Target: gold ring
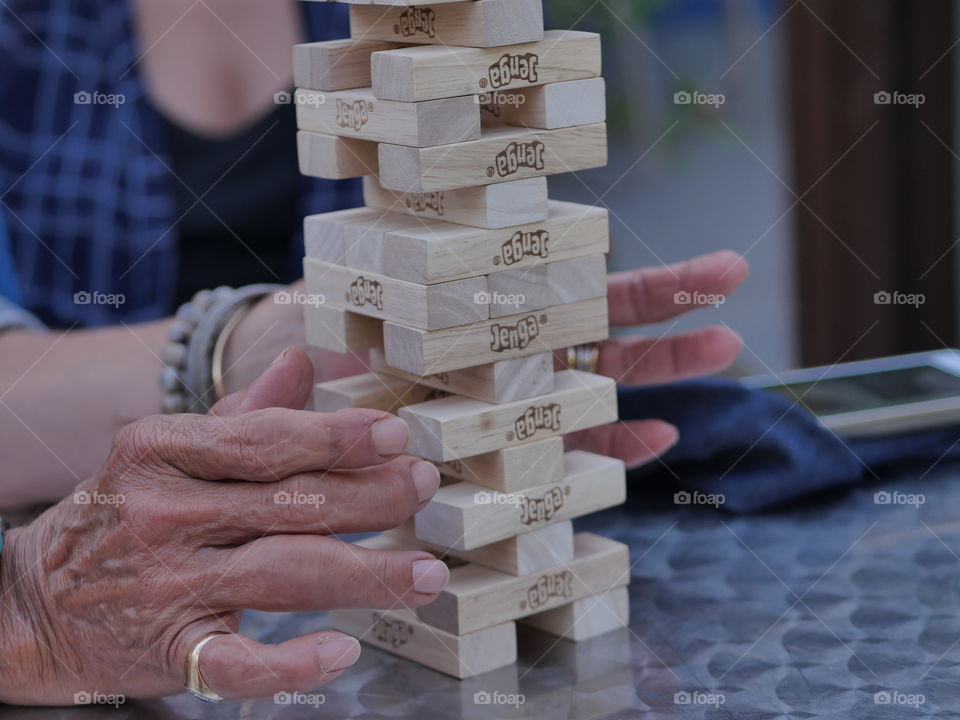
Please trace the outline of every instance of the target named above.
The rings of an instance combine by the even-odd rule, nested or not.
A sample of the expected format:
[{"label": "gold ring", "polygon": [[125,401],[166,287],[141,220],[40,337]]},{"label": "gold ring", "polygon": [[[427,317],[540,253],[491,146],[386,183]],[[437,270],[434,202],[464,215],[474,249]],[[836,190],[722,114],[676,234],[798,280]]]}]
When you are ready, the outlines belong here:
[{"label": "gold ring", "polygon": [[205,702],[220,703],[224,698],[211,689],[204,680],[199,665],[199,658],[201,650],[210,640],[219,635],[231,634],[223,631],[213,631],[199,639],[188,652],[185,665],[185,678],[184,687],[195,697]]},{"label": "gold ring", "polygon": [[598,368],[600,348],[598,343],[590,343],[568,348],[567,355],[566,366],[569,368],[596,374]]}]

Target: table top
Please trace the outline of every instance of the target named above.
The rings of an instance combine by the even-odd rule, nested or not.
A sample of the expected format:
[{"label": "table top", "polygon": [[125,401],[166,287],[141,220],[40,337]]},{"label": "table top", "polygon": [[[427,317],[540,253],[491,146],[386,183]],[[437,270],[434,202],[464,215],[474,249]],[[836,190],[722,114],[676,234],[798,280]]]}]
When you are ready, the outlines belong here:
[{"label": "table top", "polygon": [[[960,717],[960,486],[956,467],[941,467],[921,478],[907,476],[823,497],[796,507],[756,516],[734,516],[705,507],[677,506],[661,495],[632,496],[629,507],[584,518],[577,526],[627,541],[632,549],[631,626],[577,645],[531,630],[521,630],[519,664],[460,682],[366,646],[358,664],[332,686],[282,705],[271,699],[209,706],[186,696],[151,702],[129,702],[118,709],[4,709],[0,713],[21,718],[251,718],[262,719],[393,718],[568,718],[572,720],[642,718],[857,718]],[[324,627],[324,615],[276,615],[249,613],[244,630],[264,640],[275,641]]]}]

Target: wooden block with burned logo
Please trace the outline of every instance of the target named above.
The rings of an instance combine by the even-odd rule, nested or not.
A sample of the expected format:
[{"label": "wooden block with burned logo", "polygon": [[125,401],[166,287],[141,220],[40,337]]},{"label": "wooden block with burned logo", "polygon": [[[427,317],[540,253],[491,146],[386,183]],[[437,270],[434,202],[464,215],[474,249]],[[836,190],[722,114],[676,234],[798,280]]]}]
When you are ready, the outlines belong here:
[{"label": "wooden block with burned logo", "polygon": [[390,322],[384,323],[384,346],[386,362],[390,366],[420,375],[441,373],[505,359],[520,357],[579,344],[605,340],[608,335],[608,312],[606,298],[561,305],[528,314],[521,314],[430,332]]},{"label": "wooden block with burned logo", "polygon": [[367,206],[399,211],[425,218],[481,228],[500,228],[544,221],[548,215],[548,195],[546,179],[541,177],[483,186],[424,193],[398,193],[382,187],[376,177],[364,177],[364,200]]},{"label": "wooden block with burned logo", "polygon": [[491,317],[499,317],[537,310],[556,305],[607,296],[606,258],[602,255],[540,263],[532,267],[517,269],[488,275],[488,292]]},{"label": "wooden block with burned logo", "polygon": [[376,39],[369,35],[361,39],[355,38],[339,39],[295,45],[293,57],[294,85],[301,88],[323,91],[331,91],[370,87],[371,83],[371,54],[375,52],[399,48],[400,44]]},{"label": "wooden block with burned logo", "polygon": [[544,484],[513,493],[500,493],[466,481],[439,488],[431,502],[415,516],[417,538],[427,542],[460,550],[470,550],[558,522],[622,504],[626,497],[626,479],[624,463],[620,460],[582,451],[569,451],[565,458],[565,475],[561,481]]},{"label": "wooden block with burned logo", "polygon": [[438,463],[437,466],[443,477],[452,477],[504,493],[510,493],[552,482],[558,482],[564,477],[565,467],[563,438],[555,437],[460,459]]},{"label": "wooden block with burned logo", "polygon": [[306,176],[330,179],[343,179],[360,177],[377,173],[378,169],[378,150],[375,142],[306,131],[298,131],[297,136],[298,160],[300,172]]},{"label": "wooden block with burned logo", "polygon": [[557,436],[616,421],[617,417],[616,385],[612,378],[575,370],[556,372],[553,392],[540,397],[496,405],[458,396],[444,398],[406,407],[400,410],[400,415],[410,426],[411,440],[408,452],[438,462],[473,456],[533,441]]},{"label": "wooden block with burned logo", "polygon": [[448,393],[391,376],[383,376],[373,373],[364,373],[314,384],[313,401],[313,410],[321,412],[333,412],[347,408],[368,408],[394,413],[401,407],[447,396]]},{"label": "wooden block with burned logo", "polygon": [[308,293],[322,295],[326,305],[384,320],[403,323],[411,328],[434,329],[451,327],[483,319],[488,314],[487,305],[483,303],[486,284],[485,278],[474,278],[432,285],[421,285],[310,258],[304,258],[304,276]]},{"label": "wooden block with burned logo", "polygon": [[[629,623],[629,590],[624,586],[590,597],[586,597],[563,606],[527,617],[522,620],[523,624],[531,626],[548,633],[576,642],[583,641],[625,626]],[[630,579],[624,577],[624,584]]]},{"label": "wooden block with burned logo", "polygon": [[450,98],[419,103],[404,103],[374,98],[369,88],[328,92],[299,89],[294,93],[296,109],[298,129],[364,140],[422,147],[455,143],[477,139],[480,134],[479,107],[471,97]]},{"label": "wooden block with burned logo", "polygon": [[491,363],[449,372],[421,376],[392,368],[386,363],[381,351],[371,352],[370,368],[381,374],[391,374],[412,383],[417,383],[453,394],[462,395],[491,403],[503,403],[537,396],[552,392],[554,388],[553,355],[546,353]]},{"label": "wooden block with burned logo", "polygon": [[362,353],[382,345],[382,321],[374,318],[356,314],[340,309],[318,304],[304,304],[305,326],[305,337],[307,344],[337,353]]},{"label": "wooden block with burned logo", "polygon": [[601,69],[600,36],[593,33],[568,30],[551,30],[545,32],[541,41],[494,48],[478,48],[424,45],[377,52],[371,56],[372,87],[375,97],[408,102],[452,97],[519,88],[599,76]]},{"label": "wooden block with burned logo", "polygon": [[486,128],[479,139],[434,147],[415,147],[384,143],[379,146],[380,181],[383,186],[401,192],[432,192],[550,175],[603,166],[607,161],[607,138],[605,122],[589,125],[551,130],[504,127]]},{"label": "wooden block with burned logo", "polygon": [[452,569],[449,583],[431,604],[418,608],[417,615],[424,622],[457,635],[473,632],[548,610],[621,586],[630,579],[629,548],[622,543],[589,533],[578,533],[574,539],[575,556],[572,561],[532,575],[514,576],[472,564]]},{"label": "wooden block with burned logo", "polygon": [[423,44],[435,44],[472,47],[495,47],[543,40],[543,16],[541,0],[474,0],[470,2],[419,5],[386,10],[381,7],[355,5],[350,8],[350,29],[353,37]]},{"label": "wooden block with burned logo", "polygon": [[516,631],[515,623],[509,621],[471,633],[453,634],[427,625],[420,620],[412,610],[404,608],[391,610],[334,610],[329,615],[329,623],[332,628],[356,637],[365,643],[446,674],[461,679],[477,675],[514,663],[517,657]]},{"label": "wooden block with burned logo", "polygon": [[486,124],[505,124],[537,129],[554,129],[599,123],[606,121],[605,84],[604,79],[599,77],[543,85],[520,90],[494,91],[477,96],[481,107],[481,123]]}]

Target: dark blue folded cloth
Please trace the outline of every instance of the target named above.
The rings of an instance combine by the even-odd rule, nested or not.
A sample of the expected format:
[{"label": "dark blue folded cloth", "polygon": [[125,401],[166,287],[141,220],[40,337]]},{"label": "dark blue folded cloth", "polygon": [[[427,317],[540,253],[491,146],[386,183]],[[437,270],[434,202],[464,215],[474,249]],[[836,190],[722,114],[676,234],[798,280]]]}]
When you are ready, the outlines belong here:
[{"label": "dark blue folded cloth", "polygon": [[663,479],[690,491],[723,496],[723,508],[735,512],[754,512],[816,492],[852,484],[899,466],[960,458],[960,426],[865,439],[845,440],[823,427],[807,410],[774,393],[748,388],[733,380],[710,378],[662,386],[618,388],[621,420],[660,418],[677,426],[681,439],[668,453],[635,472],[649,479]]}]

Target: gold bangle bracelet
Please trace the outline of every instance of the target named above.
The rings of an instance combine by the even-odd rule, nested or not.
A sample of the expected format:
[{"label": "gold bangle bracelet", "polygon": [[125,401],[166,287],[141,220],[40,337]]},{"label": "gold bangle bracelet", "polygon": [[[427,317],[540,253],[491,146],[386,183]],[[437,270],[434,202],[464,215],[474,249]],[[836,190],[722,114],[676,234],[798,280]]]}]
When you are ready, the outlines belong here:
[{"label": "gold bangle bracelet", "polygon": [[217,400],[223,399],[226,394],[223,379],[223,361],[226,345],[233,331],[253,306],[253,303],[247,303],[232,316],[218,336],[214,347],[211,359],[211,377],[215,394]]}]

